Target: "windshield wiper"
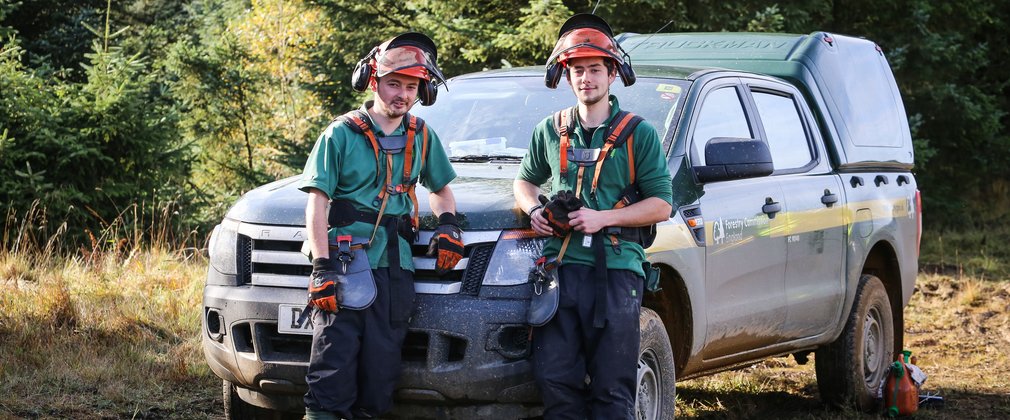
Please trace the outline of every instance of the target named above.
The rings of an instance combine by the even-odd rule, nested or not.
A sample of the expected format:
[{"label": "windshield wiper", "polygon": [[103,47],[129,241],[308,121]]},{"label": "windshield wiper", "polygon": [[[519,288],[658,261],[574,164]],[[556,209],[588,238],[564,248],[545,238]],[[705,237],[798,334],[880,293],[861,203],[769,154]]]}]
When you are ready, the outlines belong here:
[{"label": "windshield wiper", "polygon": [[511,155],[466,155],[464,156],[455,156],[448,158],[452,162],[473,162],[480,163],[496,161],[497,162],[520,162],[523,157]]}]

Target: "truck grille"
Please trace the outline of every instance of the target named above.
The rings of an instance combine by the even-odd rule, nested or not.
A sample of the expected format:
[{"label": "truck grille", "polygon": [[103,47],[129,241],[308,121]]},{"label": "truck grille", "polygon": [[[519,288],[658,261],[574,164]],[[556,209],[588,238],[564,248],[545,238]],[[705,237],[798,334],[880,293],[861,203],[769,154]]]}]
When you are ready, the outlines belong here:
[{"label": "truck grille", "polygon": [[[237,255],[237,265],[240,284],[277,287],[306,288],[311,270],[311,262],[301,250],[307,236],[304,227],[260,225],[241,223],[238,228]],[[486,232],[464,233],[465,250],[463,259],[455,270],[439,277],[434,270],[435,258],[425,256],[431,232],[422,232],[418,241],[412,246],[413,260],[415,267],[415,287],[419,293],[445,294],[462,293],[473,295],[478,294],[497,238],[498,232]]]}]

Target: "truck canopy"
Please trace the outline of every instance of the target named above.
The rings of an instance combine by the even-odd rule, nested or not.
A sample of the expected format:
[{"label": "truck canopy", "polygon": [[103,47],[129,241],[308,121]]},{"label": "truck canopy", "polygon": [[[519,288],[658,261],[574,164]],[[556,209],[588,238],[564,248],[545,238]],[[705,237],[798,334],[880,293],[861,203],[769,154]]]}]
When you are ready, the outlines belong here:
[{"label": "truck canopy", "polygon": [[808,35],[753,33],[660,33],[649,35],[623,34],[618,39],[635,64],[675,65],[724,68],[780,77],[797,86],[817,108],[826,110],[829,115],[819,115],[839,167],[887,167],[910,170],[914,161],[910,133],[904,108],[892,72],[879,46],[869,40],[820,32]]}]

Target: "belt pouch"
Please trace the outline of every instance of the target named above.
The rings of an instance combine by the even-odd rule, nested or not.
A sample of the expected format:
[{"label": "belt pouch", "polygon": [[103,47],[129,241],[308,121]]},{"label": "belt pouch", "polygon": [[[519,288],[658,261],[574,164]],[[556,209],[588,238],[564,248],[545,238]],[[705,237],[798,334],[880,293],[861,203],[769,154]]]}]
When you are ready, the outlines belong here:
[{"label": "belt pouch", "polygon": [[559,287],[558,271],[559,267],[555,259],[548,262],[542,256],[529,272],[529,279],[532,289],[531,299],[527,312],[527,323],[535,327],[543,326],[552,319],[558,309],[560,292]]},{"label": "belt pouch", "polygon": [[342,292],[341,308],[359,310],[369,307],[374,301],[376,297],[376,285],[372,273],[366,250],[363,245],[367,243],[367,239],[361,238],[354,238],[348,241],[338,241],[335,248],[331,243],[330,252],[330,259],[337,262],[336,269]]}]

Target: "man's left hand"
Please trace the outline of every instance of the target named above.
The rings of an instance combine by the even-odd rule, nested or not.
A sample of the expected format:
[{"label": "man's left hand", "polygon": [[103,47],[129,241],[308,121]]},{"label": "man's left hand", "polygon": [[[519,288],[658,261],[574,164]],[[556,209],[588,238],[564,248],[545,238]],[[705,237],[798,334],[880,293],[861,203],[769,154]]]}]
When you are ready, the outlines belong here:
[{"label": "man's left hand", "polygon": [[429,243],[428,256],[437,256],[436,267],[437,274],[441,276],[452,270],[455,266],[463,257],[464,245],[462,238],[462,231],[459,227],[456,215],[450,212],[445,212],[438,217],[439,223]]},{"label": "man's left hand", "polygon": [[569,213],[570,221],[570,225],[576,230],[585,234],[592,234],[597,232],[608,226],[606,213],[601,211],[594,210],[586,207],[583,207],[576,211]]}]

